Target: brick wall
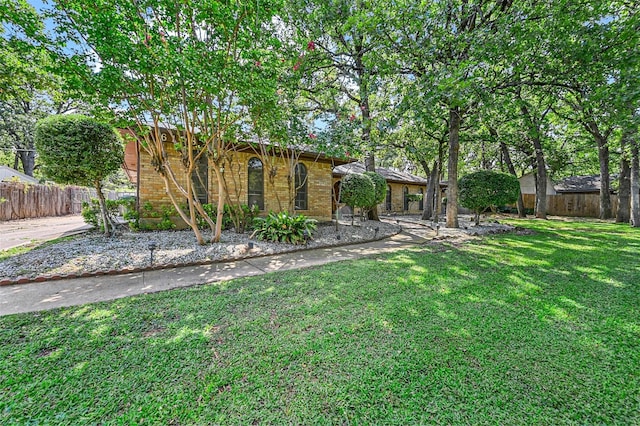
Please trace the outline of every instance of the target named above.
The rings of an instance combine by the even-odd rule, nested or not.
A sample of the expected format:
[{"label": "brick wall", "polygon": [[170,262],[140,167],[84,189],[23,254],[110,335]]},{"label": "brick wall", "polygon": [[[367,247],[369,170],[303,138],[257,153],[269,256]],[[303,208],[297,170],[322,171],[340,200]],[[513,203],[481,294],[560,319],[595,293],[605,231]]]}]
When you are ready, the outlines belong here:
[{"label": "brick wall", "polygon": [[[331,220],[331,193],[332,175],[331,164],[326,161],[315,161],[303,158],[298,161],[306,166],[307,174],[308,209],[294,211],[319,220]],[[263,158],[264,188],[264,207],[263,214],[274,211],[290,210],[294,194],[290,190],[287,178],[292,160],[276,157]],[[229,199],[233,203],[247,204],[248,162],[250,158],[259,156],[252,152],[233,152],[221,169]],[[161,212],[162,206],[171,206],[164,181],[151,165],[149,155],[143,150],[140,154],[140,198],[141,214],[144,218],[143,206],[147,201],[153,206],[155,211]],[[179,182],[184,185],[187,177],[182,166],[180,154],[167,146],[168,161],[173,167]],[[209,167],[209,203],[217,203],[219,189],[211,161]],[[179,193],[176,188],[170,188],[175,195]]]}]

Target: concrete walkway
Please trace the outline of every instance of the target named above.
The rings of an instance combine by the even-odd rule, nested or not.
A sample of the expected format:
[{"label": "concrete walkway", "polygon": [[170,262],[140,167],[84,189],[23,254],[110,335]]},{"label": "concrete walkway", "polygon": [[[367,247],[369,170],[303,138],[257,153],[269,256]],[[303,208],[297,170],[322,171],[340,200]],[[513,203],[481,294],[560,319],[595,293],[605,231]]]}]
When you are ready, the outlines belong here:
[{"label": "concrete walkway", "polygon": [[4,250],[16,247],[33,242],[42,242],[65,236],[72,235],[87,231],[93,227],[85,223],[81,215],[67,215],[67,216],[36,218],[7,221],[0,221],[0,250]]},{"label": "concrete walkway", "polygon": [[69,279],[38,283],[20,284],[0,287],[0,316],[10,314],[46,310],[60,307],[80,305],[93,302],[106,301],[141,294],[228,280],[241,277],[255,276],[271,272],[291,270],[397,251],[426,243],[434,238],[435,232],[427,227],[409,224],[403,224],[403,231],[395,236],[382,240],[356,245],[315,249],[228,262],[216,263],[202,266],[184,267],[108,276]]}]

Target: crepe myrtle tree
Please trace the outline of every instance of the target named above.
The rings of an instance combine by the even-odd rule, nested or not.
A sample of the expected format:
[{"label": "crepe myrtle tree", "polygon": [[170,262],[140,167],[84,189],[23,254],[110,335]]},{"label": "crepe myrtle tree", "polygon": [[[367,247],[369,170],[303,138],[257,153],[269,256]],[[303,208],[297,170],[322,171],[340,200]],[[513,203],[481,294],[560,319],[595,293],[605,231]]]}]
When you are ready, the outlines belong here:
[{"label": "crepe myrtle tree", "polygon": [[[375,185],[370,176],[358,173],[351,173],[353,174],[348,174],[342,179],[340,192],[341,196],[341,201],[348,205],[353,210],[357,207],[364,209],[370,208],[373,205],[375,205],[376,194]],[[352,215],[352,226],[353,224],[353,213]]]},{"label": "crepe myrtle tree", "polygon": [[107,213],[105,198],[102,190],[103,180],[120,168],[123,162],[124,151],[122,139],[112,126],[100,122],[90,117],[75,114],[50,116],[38,122],[35,131],[35,143],[44,175],[58,183],[90,186],[95,188],[99,202],[105,235],[115,228]]},{"label": "crepe myrtle tree", "polygon": [[479,226],[480,218],[480,214],[488,208],[511,204],[516,202],[519,194],[520,188],[518,179],[511,175],[487,170],[483,170],[466,175],[459,180],[459,195],[461,205],[474,211],[475,215],[475,224]]}]

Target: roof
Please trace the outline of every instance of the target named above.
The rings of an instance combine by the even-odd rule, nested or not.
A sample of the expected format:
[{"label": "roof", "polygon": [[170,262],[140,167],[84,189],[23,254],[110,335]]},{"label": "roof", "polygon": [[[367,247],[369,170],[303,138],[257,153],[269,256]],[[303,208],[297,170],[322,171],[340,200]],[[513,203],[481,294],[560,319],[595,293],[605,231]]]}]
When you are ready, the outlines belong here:
[{"label": "roof", "polygon": [[[313,147],[305,145],[293,145],[286,147],[281,147],[275,144],[271,144],[267,141],[254,142],[248,141],[239,141],[233,149],[237,152],[253,152],[259,155],[259,145],[265,147],[264,151],[268,154],[280,155],[281,149],[287,151],[291,158],[305,159],[310,161],[329,162],[333,165],[338,165],[347,164],[356,160],[345,158],[341,158],[313,151]],[[129,140],[125,146],[125,152],[123,168],[132,184],[137,182],[138,156],[138,148],[135,140]],[[173,132],[175,129],[164,127],[157,127],[162,132]],[[120,129],[121,134],[133,135],[132,131],[128,129]],[[170,143],[168,138],[166,144]]]},{"label": "roof", "polygon": [[[428,180],[422,177],[381,167],[376,167],[376,172],[383,176],[388,182],[415,184],[426,185]],[[366,170],[364,163],[359,162],[352,163],[338,166],[333,168],[333,174],[337,176],[343,176],[350,173],[364,173]]]},{"label": "roof", "polygon": [[[599,193],[601,186],[601,180],[600,175],[590,175],[586,176],[573,176],[564,179],[554,186],[556,191],[559,193]],[[611,181],[617,178],[614,176],[610,176],[610,181]]]},{"label": "roof", "polygon": [[38,184],[39,183],[38,179],[34,178],[7,166],[0,166],[0,181],[7,181],[11,180],[15,178],[22,182],[34,184]]}]

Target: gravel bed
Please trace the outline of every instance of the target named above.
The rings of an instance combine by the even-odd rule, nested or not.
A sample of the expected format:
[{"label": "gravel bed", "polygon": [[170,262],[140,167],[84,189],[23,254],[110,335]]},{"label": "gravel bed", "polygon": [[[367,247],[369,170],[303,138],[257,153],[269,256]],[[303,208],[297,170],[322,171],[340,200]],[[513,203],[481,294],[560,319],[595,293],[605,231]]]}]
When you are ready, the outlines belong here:
[{"label": "gravel bed", "polygon": [[308,248],[314,248],[371,241],[396,234],[401,230],[400,225],[393,223],[367,221],[350,226],[350,222],[340,222],[337,233],[334,223],[319,224],[307,246],[252,240],[255,248],[248,250],[249,234],[237,234],[232,231],[224,231],[221,237],[221,242],[202,246],[197,244],[192,230],[174,231],[140,232],[120,231],[114,238],[108,238],[96,232],[90,232],[76,236],[70,240],[40,247],[23,254],[14,256],[0,262],[0,279],[14,279],[20,277],[33,278],[44,275],[94,273],[104,271],[142,268],[150,266],[150,254],[149,245],[153,242],[158,247],[154,252],[154,265],[164,265],[187,264],[237,259],[286,252]]}]

